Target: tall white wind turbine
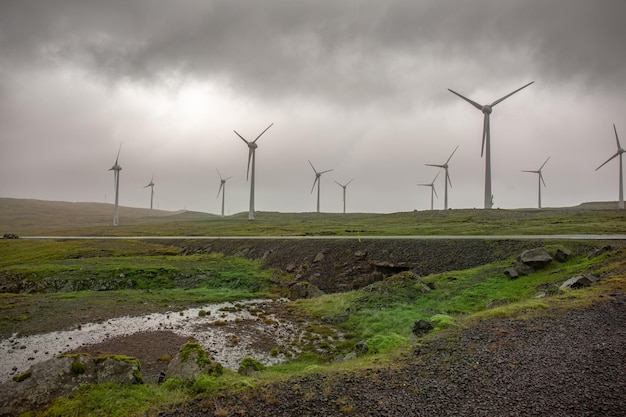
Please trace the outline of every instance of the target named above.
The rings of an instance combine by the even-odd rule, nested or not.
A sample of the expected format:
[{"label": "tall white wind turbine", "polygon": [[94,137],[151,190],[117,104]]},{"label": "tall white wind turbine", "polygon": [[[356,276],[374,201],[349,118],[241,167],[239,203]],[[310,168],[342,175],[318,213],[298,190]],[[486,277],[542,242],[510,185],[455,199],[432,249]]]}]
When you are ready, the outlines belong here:
[{"label": "tall white wind turbine", "polygon": [[448,208],[448,183],[452,187],[448,169],[449,165],[448,164],[454,154],[458,148],[457,146],[452,153],[445,163],[441,165],[431,164],[426,164],[424,165],[436,167],[443,168],[445,172],[444,185],[445,186],[444,191],[444,209],[447,210]]},{"label": "tall white wind turbine", "polygon": [[226,182],[227,180],[232,178],[232,175],[231,177],[223,178],[219,170],[217,170],[218,174],[220,178],[220,187],[217,194],[217,197],[219,197],[221,191],[222,195],[221,214],[222,217],[224,217],[225,198]]},{"label": "tall white wind turbine", "polygon": [[116,226],[118,225],[118,216],[119,194],[119,177],[120,177],[119,173],[123,168],[118,164],[119,156],[121,149],[122,144],[120,144],[114,165],[108,171],[114,171],[114,185],[115,199],[114,212],[113,225]]},{"label": "tall white wind turbine", "polygon": [[352,178],[349,182],[344,185],[336,181],[334,182],[344,189],[343,190],[343,214],[347,213],[346,212],[346,189],[349,184],[354,180]]},{"label": "tall white wind turbine", "polygon": [[333,169],[326,170],[324,171],[318,172],[313,165],[310,160],[308,161],[314,171],[316,175],[311,192],[312,193],[315,188],[315,187],[317,183],[317,213],[321,212],[320,211],[320,191],[321,175],[328,172],[333,171]]},{"label": "tall white wind turbine", "polygon": [[150,208],[150,216],[152,216],[153,212],[153,205],[154,189],[154,185],[153,180],[154,174],[151,178],[150,183],[143,188],[147,188],[150,187],[151,189]]},{"label": "tall white wind turbine", "polygon": [[623,167],[622,154],[626,151],[621,147],[616,129],[615,124],[613,124],[617,146],[617,152],[595,170],[596,171],[613,159],[619,156],[619,195],[618,208],[623,209],[624,207],[623,179]]},{"label": "tall white wind turbine", "polygon": [[[256,143],[259,138],[271,127],[273,126],[273,122],[264,130],[252,141],[248,141],[244,138],[236,131],[233,132],[242,139],[247,145],[249,149],[248,158],[247,179],[250,179],[250,202],[248,220],[255,220],[254,203],[255,172],[255,151],[258,146]],[[249,168],[252,166],[252,169]]]},{"label": "tall white wind turbine", "polygon": [[485,210],[493,207],[493,201],[491,185],[491,160],[490,137],[490,114],[492,113],[493,107],[507,98],[534,83],[534,80],[520,88],[496,100],[490,104],[481,105],[474,101],[448,88],[448,90],[471,104],[479,110],[483,112],[484,116],[484,121],[482,139],[481,157],[485,155],[486,166],[485,171],[485,182],[484,205]]},{"label": "tall white wind turbine", "polygon": [[439,171],[436,176],[434,178],[431,183],[427,184],[416,184],[419,186],[426,186],[431,187],[431,211],[434,210],[434,196],[438,196],[435,189],[434,183],[437,178],[439,174]]},{"label": "tall white wind turbine", "polygon": [[538,208],[540,209],[542,208],[541,197],[541,184],[543,183],[544,187],[546,187],[545,181],[544,181],[542,173],[542,170],[550,158],[551,157],[548,157],[538,170],[522,170],[522,172],[534,173],[538,174]]}]

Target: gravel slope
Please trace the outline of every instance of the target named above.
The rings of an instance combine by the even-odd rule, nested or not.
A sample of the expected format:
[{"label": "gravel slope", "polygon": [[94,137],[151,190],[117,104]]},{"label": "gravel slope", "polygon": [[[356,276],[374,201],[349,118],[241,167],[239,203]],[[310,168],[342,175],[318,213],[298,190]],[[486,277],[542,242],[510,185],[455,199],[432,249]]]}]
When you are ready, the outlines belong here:
[{"label": "gravel slope", "polygon": [[452,416],[583,416],[622,417],[626,415],[626,295],[614,294],[610,299],[588,308],[521,321],[507,319],[490,321],[425,344],[393,366],[334,376],[311,375],[271,385],[261,390],[251,390],[232,396],[199,399],[173,412],[161,413],[160,417],[231,416]]}]

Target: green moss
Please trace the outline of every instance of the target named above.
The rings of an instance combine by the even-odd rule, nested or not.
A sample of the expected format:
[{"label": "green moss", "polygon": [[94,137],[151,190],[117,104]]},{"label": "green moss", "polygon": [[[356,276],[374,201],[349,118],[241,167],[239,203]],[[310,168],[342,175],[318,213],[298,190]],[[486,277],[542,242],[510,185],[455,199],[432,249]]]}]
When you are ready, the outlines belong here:
[{"label": "green moss", "polygon": [[70,369],[73,374],[78,375],[83,374],[86,370],[86,365],[78,360],[74,360],[71,365]]},{"label": "green moss", "polygon": [[131,364],[136,364],[139,370],[141,366],[139,361],[137,358],[129,356],[116,354],[105,354],[98,356],[95,360],[95,364],[99,364],[103,362],[108,359],[110,359]]},{"label": "green moss", "polygon": [[189,360],[190,353],[195,353],[197,365],[201,368],[213,363],[206,352],[199,343],[195,342],[187,342],[180,350],[182,362]]},{"label": "green moss", "polygon": [[250,371],[260,371],[266,368],[265,367],[262,363],[261,363],[254,359],[249,357],[245,357],[240,364],[238,371],[241,374],[245,374],[249,372]]},{"label": "green moss", "polygon": [[30,371],[28,371],[14,376],[12,379],[16,382],[21,382],[31,377],[32,376]]}]

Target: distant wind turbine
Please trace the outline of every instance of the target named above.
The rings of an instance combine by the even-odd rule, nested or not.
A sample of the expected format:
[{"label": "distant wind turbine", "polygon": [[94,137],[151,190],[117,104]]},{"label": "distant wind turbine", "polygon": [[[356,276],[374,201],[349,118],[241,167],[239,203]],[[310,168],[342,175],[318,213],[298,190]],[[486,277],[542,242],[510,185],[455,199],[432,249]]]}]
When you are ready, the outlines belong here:
[{"label": "distant wind turbine", "polygon": [[120,144],[115,162],[112,168],[108,169],[114,171],[114,183],[115,199],[114,212],[113,225],[116,226],[118,225],[118,216],[119,194],[119,177],[120,177],[119,173],[123,168],[118,164],[119,156],[121,149],[122,144]]},{"label": "distant wind turbine", "polygon": [[313,165],[310,160],[308,161],[314,171],[316,175],[311,192],[312,193],[315,188],[315,187],[317,183],[317,213],[321,212],[320,211],[320,191],[321,175],[328,172],[333,171],[333,169],[326,170],[324,171],[318,172]]},{"label": "distant wind turbine", "polygon": [[334,182],[337,184],[341,187],[343,188],[343,214],[347,213],[346,212],[346,189],[349,184],[354,180],[352,178],[349,182],[344,185],[336,181]]},{"label": "distant wind turbine", "polygon": [[431,164],[426,164],[424,165],[443,168],[445,172],[444,187],[445,185],[444,192],[444,209],[447,210],[448,208],[448,183],[452,188],[452,186],[448,170],[449,166],[448,164],[454,154],[458,148],[458,145],[452,153],[445,163],[441,165]]},{"label": "distant wind turbine", "polygon": [[[255,172],[255,151],[258,146],[256,143],[259,138],[274,124],[272,123],[264,130],[252,141],[248,141],[239,134],[238,132],[234,130],[234,133],[242,139],[247,145],[249,149],[248,160],[247,176],[250,180],[250,202],[248,220],[255,220],[254,203]],[[252,169],[249,168],[252,166]]]},{"label": "distant wind turbine", "polygon": [[150,216],[152,216],[153,212],[153,205],[154,189],[154,185],[156,185],[153,182],[154,173],[153,176],[152,176],[149,184],[144,187],[145,188],[150,187],[151,189],[150,208]]},{"label": "distant wind turbine", "polygon": [[219,197],[221,191],[222,195],[221,216],[224,217],[225,198],[226,182],[229,179],[233,177],[231,176],[232,177],[223,178],[219,170],[217,170],[219,176],[221,181],[219,191],[218,189],[217,197]]},{"label": "distant wind turbine", "polygon": [[534,173],[538,174],[538,208],[540,209],[542,208],[541,197],[541,184],[543,183],[544,187],[546,187],[545,181],[544,181],[542,173],[542,170],[550,158],[551,157],[548,157],[538,170],[523,170],[522,172]]},{"label": "distant wind turbine", "polygon": [[448,90],[471,104],[479,110],[483,112],[484,116],[484,122],[482,138],[481,158],[485,154],[486,165],[485,174],[484,209],[490,209],[493,205],[493,199],[491,187],[491,160],[490,137],[490,115],[492,112],[493,107],[507,98],[534,83],[533,81],[489,104],[481,105],[474,101],[448,88]]},{"label": "distant wind turbine", "polygon": [[434,196],[438,196],[435,189],[434,183],[439,174],[439,171],[431,183],[427,184],[416,184],[419,186],[426,186],[431,187],[431,211],[434,210]]},{"label": "distant wind turbine", "polygon": [[619,197],[618,208],[623,209],[624,207],[623,181],[623,169],[622,154],[626,151],[621,147],[616,129],[615,124],[613,124],[616,140],[617,145],[617,149],[616,153],[596,169],[596,171],[613,159],[619,156]]}]

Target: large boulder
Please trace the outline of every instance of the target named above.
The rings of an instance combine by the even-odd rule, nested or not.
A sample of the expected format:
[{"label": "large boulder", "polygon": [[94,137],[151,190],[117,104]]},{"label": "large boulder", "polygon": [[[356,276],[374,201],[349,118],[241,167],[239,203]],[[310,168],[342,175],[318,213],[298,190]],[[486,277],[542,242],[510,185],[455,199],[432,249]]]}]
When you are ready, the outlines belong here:
[{"label": "large boulder", "polygon": [[521,253],[519,257],[519,261],[525,265],[532,267],[530,268],[539,269],[544,267],[552,261],[553,259],[546,249],[542,248],[538,248],[527,250]]},{"label": "large boulder", "polygon": [[188,342],[180,348],[179,352],[172,359],[169,364],[165,374],[165,379],[172,378],[176,378],[182,380],[193,380],[202,374],[207,374],[217,376],[221,375],[223,371],[222,365],[215,361],[211,360],[206,352],[198,342]]},{"label": "large boulder", "polygon": [[289,299],[315,298],[324,294],[318,287],[311,283],[307,281],[302,281],[294,284],[289,287]]},{"label": "large boulder", "polygon": [[104,357],[94,358],[86,354],[61,355],[60,356],[35,364],[26,372],[16,376],[11,380],[0,384],[0,416],[15,416],[30,410],[35,410],[48,404],[55,398],[68,395],[83,385],[106,382],[129,383],[141,383],[140,365],[137,359],[125,356],[108,355]]},{"label": "large boulder", "polygon": [[587,274],[572,277],[567,280],[560,285],[560,290],[570,290],[582,288],[590,286],[594,284],[599,281],[599,278],[593,275]]}]

